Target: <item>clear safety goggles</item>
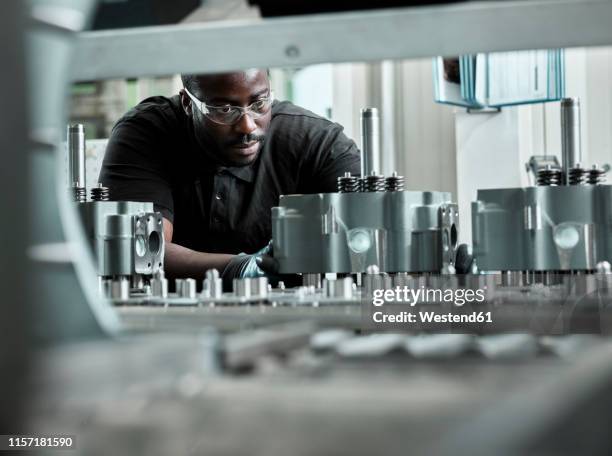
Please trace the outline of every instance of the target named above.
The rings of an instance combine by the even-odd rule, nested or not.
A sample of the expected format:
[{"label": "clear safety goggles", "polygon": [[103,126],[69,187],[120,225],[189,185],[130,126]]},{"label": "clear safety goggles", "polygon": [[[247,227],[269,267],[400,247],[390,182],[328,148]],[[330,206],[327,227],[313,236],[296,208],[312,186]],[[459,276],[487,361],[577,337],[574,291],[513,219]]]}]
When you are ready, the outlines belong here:
[{"label": "clear safety goggles", "polygon": [[201,113],[214,122],[223,125],[231,125],[236,124],[246,113],[253,119],[257,119],[263,116],[270,110],[273,100],[273,92],[268,96],[258,100],[245,107],[227,105],[219,106],[208,105],[197,98],[184,87],[185,92],[190,98]]}]

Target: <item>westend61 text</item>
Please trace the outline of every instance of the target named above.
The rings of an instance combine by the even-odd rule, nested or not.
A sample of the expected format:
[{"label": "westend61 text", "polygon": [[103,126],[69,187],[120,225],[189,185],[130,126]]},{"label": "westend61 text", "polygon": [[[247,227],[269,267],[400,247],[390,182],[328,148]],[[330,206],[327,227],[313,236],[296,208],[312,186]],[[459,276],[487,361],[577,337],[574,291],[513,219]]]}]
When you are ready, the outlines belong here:
[{"label": "westend61 text", "polygon": [[483,302],[485,298],[485,290],[479,289],[475,290],[469,289],[432,289],[421,287],[418,289],[413,289],[406,286],[402,287],[398,286],[393,289],[377,289],[373,290],[372,298],[372,304],[377,307],[391,302],[404,303],[414,306],[420,303],[453,303],[457,306],[462,306],[466,303],[479,302]]},{"label": "westend61 text", "polygon": [[372,320],[376,323],[465,323],[493,323],[492,312],[473,312],[469,314],[464,314],[460,315],[449,313],[440,314],[435,312],[400,312],[396,314],[386,314],[380,311],[372,313]]}]

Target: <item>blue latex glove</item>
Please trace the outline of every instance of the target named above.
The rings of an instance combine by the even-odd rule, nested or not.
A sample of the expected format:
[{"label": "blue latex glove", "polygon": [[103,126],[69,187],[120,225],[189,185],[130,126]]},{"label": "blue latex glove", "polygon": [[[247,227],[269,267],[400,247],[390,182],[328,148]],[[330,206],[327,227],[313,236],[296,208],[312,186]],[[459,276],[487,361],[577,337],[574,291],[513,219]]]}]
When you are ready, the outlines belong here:
[{"label": "blue latex glove", "polygon": [[233,279],[238,278],[252,278],[266,276],[272,276],[278,274],[278,265],[277,261],[273,259],[272,240],[265,247],[253,254],[249,254],[241,253],[237,255],[231,260],[223,271],[222,276],[224,289],[231,290],[232,288]]},{"label": "blue latex glove", "polygon": [[466,244],[462,244],[457,247],[455,259],[455,268],[457,274],[470,274],[473,262],[473,256],[469,252],[468,246]]}]

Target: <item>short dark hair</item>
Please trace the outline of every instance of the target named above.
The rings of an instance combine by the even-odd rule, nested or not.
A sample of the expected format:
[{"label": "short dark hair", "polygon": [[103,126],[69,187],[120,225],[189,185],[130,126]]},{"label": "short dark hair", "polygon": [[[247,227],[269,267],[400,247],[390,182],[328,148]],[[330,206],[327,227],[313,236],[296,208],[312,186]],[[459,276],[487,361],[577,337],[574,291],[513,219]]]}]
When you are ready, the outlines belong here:
[{"label": "short dark hair", "polygon": [[195,89],[198,89],[197,80],[198,75],[192,74],[184,74],[186,75],[181,75],[181,80],[183,85],[186,89],[192,93],[195,93]]},{"label": "short dark hair", "polygon": [[[195,95],[199,89],[198,78],[205,75],[193,74],[181,74],[181,80],[184,87],[190,92]],[[270,78],[270,70],[266,69],[267,76]]]}]

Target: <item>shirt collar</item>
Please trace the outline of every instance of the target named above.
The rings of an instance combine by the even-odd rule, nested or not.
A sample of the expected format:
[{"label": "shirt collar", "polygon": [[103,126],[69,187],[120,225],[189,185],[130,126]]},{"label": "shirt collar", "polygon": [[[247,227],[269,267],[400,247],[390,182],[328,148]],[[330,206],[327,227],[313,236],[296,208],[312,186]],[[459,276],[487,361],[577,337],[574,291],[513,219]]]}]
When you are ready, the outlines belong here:
[{"label": "shirt collar", "polygon": [[254,181],[255,175],[254,165],[257,160],[255,162],[250,164],[246,166],[238,167],[217,166],[216,171],[217,173],[221,173],[226,172],[241,180],[251,183]]}]

